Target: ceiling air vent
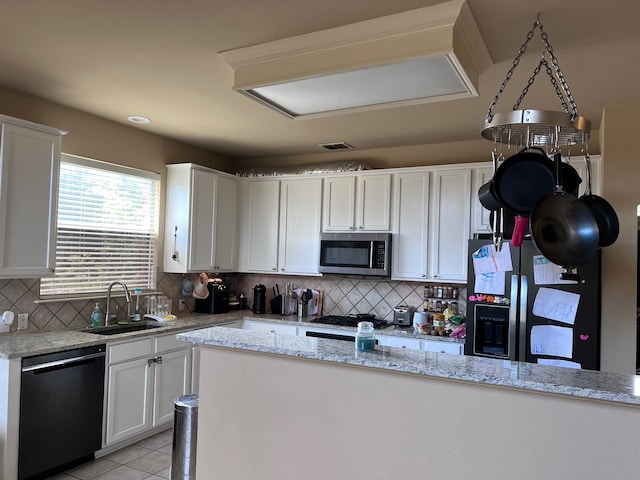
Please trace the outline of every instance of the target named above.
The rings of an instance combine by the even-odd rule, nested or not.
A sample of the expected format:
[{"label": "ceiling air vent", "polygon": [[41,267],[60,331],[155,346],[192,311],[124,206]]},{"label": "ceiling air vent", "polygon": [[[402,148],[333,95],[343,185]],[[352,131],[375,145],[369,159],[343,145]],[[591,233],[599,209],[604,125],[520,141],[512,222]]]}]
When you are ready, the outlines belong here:
[{"label": "ceiling air vent", "polygon": [[319,146],[325,149],[330,150],[336,150],[351,149],[356,148],[351,145],[345,142],[334,142],[336,143],[332,143],[320,144]]}]

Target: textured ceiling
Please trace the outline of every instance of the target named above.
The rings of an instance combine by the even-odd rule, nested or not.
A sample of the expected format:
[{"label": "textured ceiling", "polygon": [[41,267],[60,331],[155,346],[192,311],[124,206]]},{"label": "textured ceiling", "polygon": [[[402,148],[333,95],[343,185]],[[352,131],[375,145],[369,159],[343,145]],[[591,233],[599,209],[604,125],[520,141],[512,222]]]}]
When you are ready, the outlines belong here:
[{"label": "textured ceiling", "polygon": [[[167,0],[138,0],[130,2],[108,2],[101,0],[3,0],[0,24],[0,85],[122,123],[131,114],[150,116],[152,124],[136,127],[241,159],[319,153],[317,144],[344,140],[361,150],[479,140],[481,126],[489,105],[538,12],[582,116],[586,116],[597,130],[604,105],[640,102],[640,52],[640,2],[588,0],[540,0],[527,2],[508,0],[468,0],[494,64],[480,78],[480,97],[468,99],[336,115],[317,119],[290,120],[231,90],[233,71],[216,52],[283,38],[440,3],[433,0],[269,0],[189,0],[183,3]],[[510,110],[536,65],[544,45],[536,35],[495,111]],[[521,108],[561,110],[554,92],[544,73],[532,87]]]}]

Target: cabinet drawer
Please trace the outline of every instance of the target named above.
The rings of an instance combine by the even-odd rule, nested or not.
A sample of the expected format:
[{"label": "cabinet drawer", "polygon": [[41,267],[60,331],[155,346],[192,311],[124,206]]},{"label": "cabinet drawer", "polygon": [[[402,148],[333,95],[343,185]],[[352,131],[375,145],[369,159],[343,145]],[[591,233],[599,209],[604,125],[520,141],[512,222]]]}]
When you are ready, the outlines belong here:
[{"label": "cabinet drawer", "polygon": [[108,348],[108,363],[111,364],[146,356],[150,356],[153,352],[152,348],[153,344],[151,337],[144,339],[120,344],[110,345]]},{"label": "cabinet drawer", "polygon": [[175,350],[190,348],[190,344],[181,341],[176,338],[175,334],[170,334],[155,338],[155,353],[160,353],[168,351]]},{"label": "cabinet drawer", "polygon": [[379,335],[377,337],[380,345],[393,347],[400,348],[406,348],[414,350],[420,350],[420,340],[415,338],[407,338],[395,336],[391,336]]},{"label": "cabinet drawer", "polygon": [[453,354],[457,355],[461,355],[463,348],[463,344],[459,343],[444,342],[438,341],[423,341],[423,350],[434,352]]}]

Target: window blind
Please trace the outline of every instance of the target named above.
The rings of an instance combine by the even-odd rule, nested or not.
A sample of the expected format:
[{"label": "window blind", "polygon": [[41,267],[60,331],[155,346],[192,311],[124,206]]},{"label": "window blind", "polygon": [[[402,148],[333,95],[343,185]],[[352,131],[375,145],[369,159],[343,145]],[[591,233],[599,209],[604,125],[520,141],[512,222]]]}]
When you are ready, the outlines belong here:
[{"label": "window blind", "polygon": [[152,173],[68,155],[62,155],[59,186],[57,230],[56,264],[55,276],[41,279],[40,293],[41,297],[98,293],[105,293],[110,283],[121,280],[130,288],[155,289],[157,273],[156,267],[160,187],[160,175]]}]

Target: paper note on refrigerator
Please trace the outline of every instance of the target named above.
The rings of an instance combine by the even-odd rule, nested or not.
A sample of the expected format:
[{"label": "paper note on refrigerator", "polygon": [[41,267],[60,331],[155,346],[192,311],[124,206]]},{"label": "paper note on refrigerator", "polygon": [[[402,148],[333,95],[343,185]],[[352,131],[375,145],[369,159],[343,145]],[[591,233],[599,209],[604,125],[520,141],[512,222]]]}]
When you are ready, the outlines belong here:
[{"label": "paper note on refrigerator", "polygon": [[580,298],[579,294],[556,289],[541,287],[538,291],[535,298],[532,311],[533,314],[542,317],[573,325],[575,322],[575,318]]},{"label": "paper note on refrigerator", "polygon": [[548,325],[536,325],[531,328],[530,343],[531,341],[531,355],[541,355],[558,356],[568,358],[572,358],[573,342],[573,328]]},{"label": "paper note on refrigerator", "polygon": [[575,284],[578,282],[574,280],[565,280],[560,278],[560,276],[563,271],[562,267],[553,263],[542,255],[535,255],[532,260],[533,264],[534,280],[534,285],[553,284]]},{"label": "paper note on refrigerator", "polygon": [[476,275],[496,272],[512,271],[513,269],[510,248],[508,242],[505,242],[502,247],[500,252],[497,252],[495,246],[492,244],[484,245],[474,252],[472,254],[474,272]]},{"label": "paper note on refrigerator", "polygon": [[474,293],[480,293],[492,295],[505,295],[505,279],[506,277],[505,272],[488,272],[490,273],[476,274],[475,276]]}]

